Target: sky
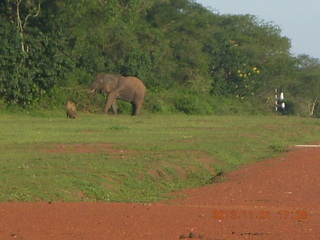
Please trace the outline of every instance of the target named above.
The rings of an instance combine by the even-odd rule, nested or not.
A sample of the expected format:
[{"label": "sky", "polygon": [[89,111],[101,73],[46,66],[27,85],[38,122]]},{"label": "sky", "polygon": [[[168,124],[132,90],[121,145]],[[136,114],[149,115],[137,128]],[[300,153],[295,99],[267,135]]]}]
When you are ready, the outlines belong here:
[{"label": "sky", "polygon": [[320,58],[320,29],[319,25],[320,21],[320,0],[196,0],[194,1],[210,9],[215,13],[224,14],[248,14],[253,15],[266,22],[270,22],[274,25],[280,27],[281,31],[281,35],[290,39],[292,47],[290,52],[295,56],[302,54],[306,54],[314,58]]}]

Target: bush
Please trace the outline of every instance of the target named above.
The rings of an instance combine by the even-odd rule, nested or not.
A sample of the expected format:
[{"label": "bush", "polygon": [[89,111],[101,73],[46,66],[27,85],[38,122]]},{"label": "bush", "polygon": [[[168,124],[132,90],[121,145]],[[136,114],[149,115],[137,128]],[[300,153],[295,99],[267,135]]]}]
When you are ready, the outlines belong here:
[{"label": "bush", "polygon": [[208,102],[208,96],[203,94],[199,92],[187,91],[177,91],[177,92],[171,99],[172,102],[175,109],[186,114],[199,115],[209,115],[213,113],[212,108]]},{"label": "bush", "polygon": [[152,88],[151,90],[149,90],[144,100],[143,109],[144,109],[149,112],[154,113],[166,114],[170,114],[174,112],[177,112],[175,108],[174,108],[169,100],[168,96],[169,92],[168,90],[163,90],[163,88],[160,92],[158,88],[155,92]]},{"label": "bush", "polygon": [[170,114],[180,112],[191,115],[211,115],[213,114],[218,115],[241,114],[251,115],[264,114],[270,112],[267,105],[256,99],[241,99],[231,96],[216,96],[201,92],[202,91],[193,91],[183,88],[173,88],[175,89],[164,90],[160,92],[148,92],[143,108],[152,113],[159,113]]}]

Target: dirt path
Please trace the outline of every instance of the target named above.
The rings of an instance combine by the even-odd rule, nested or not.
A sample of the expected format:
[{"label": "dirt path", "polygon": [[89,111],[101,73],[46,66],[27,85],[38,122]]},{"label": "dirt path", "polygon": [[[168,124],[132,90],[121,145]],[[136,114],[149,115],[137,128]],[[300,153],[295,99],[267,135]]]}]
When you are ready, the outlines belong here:
[{"label": "dirt path", "polygon": [[315,239],[320,240],[320,148],[296,148],[279,158],[268,160],[244,167],[227,175],[227,181],[209,186],[178,192],[182,196],[168,203],[144,204],[92,203],[0,203],[0,239],[43,240],[78,240],[157,239],[161,240],[184,239],[220,240],[225,239],[268,239],[272,240]]}]

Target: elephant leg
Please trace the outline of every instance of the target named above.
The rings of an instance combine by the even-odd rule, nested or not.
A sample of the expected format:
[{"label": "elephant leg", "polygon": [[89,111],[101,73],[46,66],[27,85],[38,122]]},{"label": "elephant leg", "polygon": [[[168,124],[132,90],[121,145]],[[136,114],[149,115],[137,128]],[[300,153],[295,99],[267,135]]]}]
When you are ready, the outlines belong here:
[{"label": "elephant leg", "polygon": [[109,108],[110,110],[111,105],[112,107],[113,112],[116,116],[117,113],[116,100],[116,94],[112,93],[110,93],[107,98],[104,110],[104,114],[105,112],[107,115]]},{"label": "elephant leg", "polygon": [[135,102],[131,102],[132,108],[132,115],[131,113],[132,116],[136,115],[136,103]]},{"label": "elephant leg", "polygon": [[116,98],[112,104],[112,108],[114,115],[117,115],[117,111]]},{"label": "elephant leg", "polygon": [[142,104],[142,100],[136,100],[134,103],[135,106],[132,113],[134,113],[131,115],[139,115],[141,110]]}]

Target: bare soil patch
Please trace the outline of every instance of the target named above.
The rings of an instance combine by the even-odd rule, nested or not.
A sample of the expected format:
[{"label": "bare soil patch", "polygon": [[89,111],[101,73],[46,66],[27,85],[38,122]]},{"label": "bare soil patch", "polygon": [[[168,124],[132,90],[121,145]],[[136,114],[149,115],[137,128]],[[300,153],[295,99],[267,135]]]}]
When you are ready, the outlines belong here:
[{"label": "bare soil patch", "polygon": [[132,150],[123,149],[119,148],[115,148],[113,144],[111,143],[82,143],[80,144],[57,144],[53,146],[49,147],[43,148],[43,151],[49,153],[68,153],[72,154],[81,153],[85,154],[98,153],[108,153],[114,156],[119,156],[117,157],[123,158],[127,157],[130,155],[134,154],[134,151]]},{"label": "bare soil patch", "polygon": [[76,203],[65,203],[61,202],[47,203],[0,203],[0,239],[4,240],[11,239],[32,240],[30,239],[53,240],[124,239],[157,239],[161,240],[180,239],[203,239],[207,240],[242,239],[264,239],[277,240],[282,239],[299,240],[320,239],[320,148],[294,148],[289,152],[284,154],[280,157],[245,166],[226,175],[226,181],[199,188],[191,189],[175,193],[179,198],[166,202],[149,204],[103,203],[86,202]]}]

